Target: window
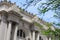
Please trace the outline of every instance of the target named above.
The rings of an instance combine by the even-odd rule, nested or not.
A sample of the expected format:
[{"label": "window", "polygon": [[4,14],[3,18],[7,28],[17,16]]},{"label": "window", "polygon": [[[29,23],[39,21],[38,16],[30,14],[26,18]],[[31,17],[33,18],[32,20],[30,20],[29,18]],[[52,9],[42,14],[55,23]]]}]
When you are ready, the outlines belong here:
[{"label": "window", "polygon": [[21,29],[20,31],[20,37],[24,36],[23,35],[23,31]]},{"label": "window", "polygon": [[40,35],[39,40],[43,40],[41,36]]},{"label": "window", "polygon": [[19,36],[19,29],[17,32],[17,36]]},{"label": "window", "polygon": [[18,30],[17,32],[17,36],[20,37],[26,38],[25,37],[25,32],[22,30]]}]

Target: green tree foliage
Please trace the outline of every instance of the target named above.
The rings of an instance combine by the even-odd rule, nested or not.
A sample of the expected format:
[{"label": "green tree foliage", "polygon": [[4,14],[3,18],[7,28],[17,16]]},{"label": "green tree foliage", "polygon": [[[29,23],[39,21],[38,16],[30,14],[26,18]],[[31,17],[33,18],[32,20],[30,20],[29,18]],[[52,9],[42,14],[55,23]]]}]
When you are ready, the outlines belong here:
[{"label": "green tree foliage", "polygon": [[34,25],[39,27],[41,28],[44,27],[40,24],[36,22],[34,22]]},{"label": "green tree foliage", "polygon": [[[42,13],[45,14],[45,12],[47,12],[47,11],[52,10],[55,12],[54,17],[57,19],[60,20],[60,0],[47,0],[46,3],[42,3],[41,8],[38,8],[39,11],[40,11],[40,13]],[[60,26],[60,21],[59,21],[59,23],[56,24],[54,23],[56,25]],[[42,8],[42,9],[41,8]]]},{"label": "green tree foliage", "polygon": [[[60,0],[46,0],[47,2],[46,3],[42,3],[41,7],[37,9],[42,13],[43,13],[43,17],[45,13],[46,12],[50,10],[54,10],[56,14],[55,13],[54,17],[60,20]],[[43,0],[26,0],[26,1],[23,5],[25,8],[26,9],[30,6],[34,6],[40,2],[41,1]],[[41,8],[43,9],[40,9]]]},{"label": "green tree foliage", "polygon": [[[48,36],[46,37],[51,37],[53,40],[58,39],[60,40],[60,29],[56,28],[55,30],[51,30],[50,26],[51,28],[52,24],[48,23],[48,22],[44,24],[44,25],[48,26],[49,27],[47,30],[43,29],[43,25],[39,24],[40,23],[34,22],[34,25],[39,27],[41,30],[40,31],[42,34]],[[46,25],[46,24],[47,24],[48,25]]]},{"label": "green tree foliage", "polygon": [[47,30],[46,30],[42,27],[44,26],[36,22],[34,22],[34,25],[37,26],[41,29],[41,33],[48,36],[49,35],[53,32],[52,31],[50,27],[53,25],[47,22],[43,24],[45,25],[50,28]]},{"label": "green tree foliage", "polygon": [[54,31],[49,28],[48,30],[42,30],[42,34],[47,35],[45,36],[50,37],[55,40],[55,39],[59,40],[58,39],[60,40],[60,29],[55,29],[55,31]]},{"label": "green tree foliage", "polygon": [[[60,10],[59,7],[60,9],[60,0],[49,0],[45,3],[41,3],[43,4],[41,5],[43,9],[41,9],[45,11],[41,11],[44,13],[49,10],[56,10],[54,11]],[[45,5],[45,6],[44,7],[44,5]]]},{"label": "green tree foliage", "polygon": [[42,0],[25,0],[25,3],[23,5],[25,8],[26,9],[30,6],[34,6]]},{"label": "green tree foliage", "polygon": [[[37,9],[39,10],[39,12],[43,13],[43,17],[45,13],[46,12],[50,10],[54,10],[55,12],[54,17],[59,20],[60,20],[60,0],[46,0],[46,3],[42,3],[41,7]],[[25,8],[26,9],[30,6],[34,6],[40,2],[41,1],[43,0],[25,0],[25,4],[24,2],[23,5]],[[40,9],[41,8],[43,9]],[[43,18],[42,17],[42,19],[43,19]],[[59,22],[60,24],[60,21]]]},{"label": "green tree foliage", "polygon": [[[44,15],[45,13],[46,12],[50,10],[54,10],[56,14],[55,13],[54,17],[60,20],[60,0],[49,0],[45,3],[42,3],[41,8],[42,6],[42,9],[38,8],[39,12],[43,13]],[[58,37],[59,39],[60,40],[60,29],[57,29],[54,31],[49,28],[48,30],[44,30],[40,31],[42,32],[42,34],[53,37],[54,35],[54,37]],[[32,5],[32,4],[36,5],[39,1],[40,3],[40,0],[26,0],[26,3],[22,5],[27,7],[25,9]],[[43,27],[43,26],[35,22],[35,25],[41,28]],[[45,25],[49,27],[52,25],[47,23]],[[60,22],[57,24],[53,23],[56,25],[60,26]]]}]

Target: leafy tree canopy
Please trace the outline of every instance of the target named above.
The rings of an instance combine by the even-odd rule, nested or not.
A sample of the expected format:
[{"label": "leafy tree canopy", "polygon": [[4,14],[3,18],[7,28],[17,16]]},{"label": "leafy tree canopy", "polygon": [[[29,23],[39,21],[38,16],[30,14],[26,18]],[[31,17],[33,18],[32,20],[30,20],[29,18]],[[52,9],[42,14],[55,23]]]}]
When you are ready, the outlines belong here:
[{"label": "leafy tree canopy", "polygon": [[[45,12],[49,11],[49,10],[53,10],[55,13],[54,16],[56,19],[60,20],[60,0],[47,0],[46,3],[42,3],[41,8],[38,8],[39,11],[40,11],[40,13],[42,13],[45,14]],[[54,23],[56,25],[60,26],[60,21],[59,22],[58,24],[56,24]],[[42,9],[41,8],[42,8]]]},{"label": "leafy tree canopy", "polygon": [[[59,20],[60,20],[60,6],[60,0],[46,0],[46,2],[44,4],[43,2],[40,8],[38,8],[38,9],[41,14],[42,12],[44,17],[45,12],[50,11],[48,10],[53,10],[55,12],[54,17]],[[25,10],[26,9],[30,6],[34,6],[40,2],[41,1],[43,0],[26,0],[26,2],[22,5],[25,6]],[[56,25],[60,26],[60,21],[59,22],[58,24],[54,23]]]}]

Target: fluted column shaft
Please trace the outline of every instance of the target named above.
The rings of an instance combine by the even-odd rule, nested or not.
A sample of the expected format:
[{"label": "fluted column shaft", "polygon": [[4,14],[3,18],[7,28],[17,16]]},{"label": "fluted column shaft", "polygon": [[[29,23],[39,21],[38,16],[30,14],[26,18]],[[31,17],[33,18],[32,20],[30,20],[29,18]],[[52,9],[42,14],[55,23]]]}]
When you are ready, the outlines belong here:
[{"label": "fluted column shaft", "polygon": [[3,21],[1,21],[0,28],[0,40],[4,40],[5,38],[4,37],[6,34],[7,23],[6,23]]},{"label": "fluted column shaft", "polygon": [[12,22],[9,22],[7,32],[7,40],[10,40],[11,32]]},{"label": "fluted column shaft", "polygon": [[17,40],[17,36],[18,26],[17,24],[15,27],[14,38],[14,40]]},{"label": "fluted column shaft", "polygon": [[33,31],[33,40],[35,40],[35,31]]},{"label": "fluted column shaft", "polygon": [[49,37],[49,40],[51,40],[51,37]]},{"label": "fluted column shaft", "polygon": [[37,40],[39,40],[39,33],[37,33]]},{"label": "fluted column shaft", "polygon": [[3,14],[2,13],[0,24],[0,40],[5,40],[6,38],[7,27],[7,23],[6,16]]},{"label": "fluted column shaft", "polygon": [[31,31],[29,32],[30,40],[32,40],[32,38]]}]

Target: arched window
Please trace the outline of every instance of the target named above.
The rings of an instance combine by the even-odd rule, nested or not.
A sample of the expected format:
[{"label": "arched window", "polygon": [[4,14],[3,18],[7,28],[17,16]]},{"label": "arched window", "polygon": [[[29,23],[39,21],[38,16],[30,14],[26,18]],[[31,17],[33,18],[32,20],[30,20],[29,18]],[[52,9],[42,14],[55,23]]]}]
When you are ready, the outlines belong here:
[{"label": "arched window", "polygon": [[17,32],[17,36],[20,37],[26,38],[25,37],[25,32],[22,30],[18,30]]}]

